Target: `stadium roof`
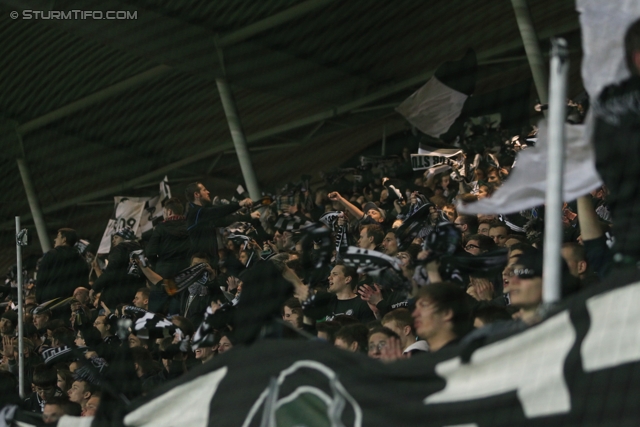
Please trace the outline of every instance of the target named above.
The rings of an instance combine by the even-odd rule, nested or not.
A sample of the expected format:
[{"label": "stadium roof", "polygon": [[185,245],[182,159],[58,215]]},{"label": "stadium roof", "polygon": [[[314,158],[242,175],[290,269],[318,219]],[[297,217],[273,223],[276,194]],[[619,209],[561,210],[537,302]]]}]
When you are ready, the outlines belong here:
[{"label": "stadium roof", "polygon": [[[24,157],[51,236],[58,227],[70,226],[93,240],[101,235],[112,209],[112,196],[154,194],[159,180],[166,174],[176,195],[187,181],[203,180],[213,193],[228,194],[243,180],[216,85],[216,78],[227,77],[248,141],[260,187],[265,188],[333,167],[381,139],[383,125],[388,136],[410,126],[392,109],[426,81],[441,62],[460,58],[470,46],[476,50],[480,65],[477,95],[532,79],[511,2],[504,0],[431,0],[154,0],[0,0],[0,91],[0,116],[2,193],[0,207],[2,249],[1,268],[12,264],[14,216],[19,215],[30,226],[30,211],[16,159]],[[573,0],[531,0],[533,24],[545,52],[550,36],[565,35],[572,49],[572,95],[581,90],[578,64],[581,56],[578,18]],[[95,19],[82,11],[118,12],[119,19]],[[31,252],[40,249],[33,233]],[[52,20],[59,11],[67,15]]]}]

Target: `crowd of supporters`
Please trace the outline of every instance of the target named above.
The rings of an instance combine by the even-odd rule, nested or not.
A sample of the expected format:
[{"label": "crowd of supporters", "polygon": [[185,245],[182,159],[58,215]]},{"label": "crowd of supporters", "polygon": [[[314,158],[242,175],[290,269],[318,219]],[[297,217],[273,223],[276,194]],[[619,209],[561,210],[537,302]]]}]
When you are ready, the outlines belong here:
[{"label": "crowd of supporters", "polygon": [[[239,336],[233,310],[241,306],[243,288],[266,286],[271,270],[264,265],[271,265],[287,286],[278,304],[280,336],[291,339],[319,339],[346,351],[361,352],[386,362],[456,345],[475,328],[498,322],[506,328],[519,328],[543,318],[541,286],[542,266],[540,224],[528,212],[509,217],[457,214],[455,201],[489,197],[508,177],[510,166],[497,167],[489,162],[492,156],[462,167],[470,171],[466,179],[457,167],[438,173],[411,170],[408,156],[368,168],[369,181],[356,182],[344,176],[314,190],[300,187],[260,201],[228,201],[212,196],[201,182],[187,185],[185,199],[173,198],[164,203],[164,218],[144,240],[126,227],[113,234],[110,253],[104,257],[78,251],[78,233],[69,227],[58,230],[53,249],[42,257],[24,296],[25,409],[43,414],[44,421],[54,421],[62,415],[94,415],[103,397],[114,390],[105,389],[105,381],[119,383],[129,369],[125,397],[136,398],[247,341]],[[607,269],[606,221],[597,215],[595,207],[606,214],[606,188],[565,207],[565,294],[596,283]],[[16,389],[18,349],[15,293],[8,292],[0,326],[3,342],[2,375]],[[395,281],[362,269],[347,253],[350,246],[399,276]],[[453,238],[456,247],[444,257],[427,240]],[[487,267],[492,259],[503,259],[503,272]],[[310,235],[314,225],[325,232],[325,240]],[[464,259],[461,265],[446,260]]]},{"label": "crowd of supporters", "polygon": [[[543,205],[512,215],[467,215],[458,213],[455,206],[491,196],[509,179],[516,151],[531,143],[530,134],[518,135],[483,125],[467,128],[456,144],[465,152],[458,161],[425,170],[413,170],[408,147],[401,156],[365,160],[360,167],[326,172],[324,185],[313,189],[306,178],[258,201],[239,196],[227,201],[222,194],[213,196],[200,181],[187,186],[183,197],[166,200],[163,219],[143,240],[125,226],[112,235],[110,253],[96,256],[90,246],[79,245],[78,232],[71,228],[58,229],[53,249],[43,255],[34,271],[27,271],[23,310],[24,399],[18,398],[18,355],[15,275],[7,277],[0,326],[2,339],[1,398],[42,416],[45,422],[54,422],[63,415],[109,415],[102,406],[119,399],[130,401],[218,357],[260,339],[322,340],[339,351],[361,352],[384,363],[440,351],[485,335],[523,329],[544,319],[555,308],[542,303]],[[563,207],[562,299],[600,282],[615,264],[611,249],[611,196],[604,186]]]}]

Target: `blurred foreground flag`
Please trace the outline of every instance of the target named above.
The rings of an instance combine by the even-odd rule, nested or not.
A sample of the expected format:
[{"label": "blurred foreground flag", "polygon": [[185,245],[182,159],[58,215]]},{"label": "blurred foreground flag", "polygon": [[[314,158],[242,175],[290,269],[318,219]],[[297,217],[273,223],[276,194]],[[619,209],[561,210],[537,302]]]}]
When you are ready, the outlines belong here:
[{"label": "blurred foreground flag", "polygon": [[[544,119],[540,122],[536,146],[519,152],[516,158],[516,165],[510,174],[508,179],[492,196],[469,204],[458,203],[458,211],[467,214],[507,214],[517,212],[544,204],[546,192],[546,178],[548,159],[548,126]],[[596,171],[594,150],[585,131],[586,125],[575,125],[565,124],[565,166],[563,182],[564,201],[572,201],[602,185],[600,178]]]}]

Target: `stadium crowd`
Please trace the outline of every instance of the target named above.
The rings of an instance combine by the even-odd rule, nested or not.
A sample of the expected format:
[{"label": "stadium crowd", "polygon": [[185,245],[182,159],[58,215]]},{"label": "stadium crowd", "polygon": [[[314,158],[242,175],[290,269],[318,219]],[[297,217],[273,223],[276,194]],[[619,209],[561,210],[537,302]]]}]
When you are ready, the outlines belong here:
[{"label": "stadium crowd", "polygon": [[[311,190],[307,176],[297,185],[289,184],[276,194],[256,201],[237,195],[230,201],[213,196],[200,181],[187,185],[183,199],[176,197],[165,202],[163,220],[142,240],[126,226],[114,233],[106,260],[94,254],[95,248],[79,245],[79,233],[71,228],[58,229],[52,250],[43,255],[24,296],[24,347],[26,399],[15,401],[27,410],[42,414],[44,422],[54,422],[64,414],[94,416],[105,400],[120,396],[129,400],[153,391],[156,387],[259,337],[325,341],[343,351],[361,352],[384,363],[441,350],[485,333],[522,329],[543,319],[552,307],[542,303],[543,206],[510,215],[459,215],[456,202],[468,203],[490,196],[509,179],[516,152],[531,143],[529,130],[513,133],[484,124],[465,127],[457,144],[464,152],[460,164],[414,171],[408,147],[401,156],[372,159],[355,168],[327,171],[324,185]],[[563,207],[562,298],[602,281],[616,261],[611,245],[612,212],[621,198],[604,186]],[[0,366],[4,400],[16,395],[18,387],[18,355],[15,277],[9,277],[3,291],[7,304],[1,315],[2,359]],[[636,74],[630,81],[637,83],[640,66],[640,44],[638,40]],[[576,105],[573,112],[584,117],[584,105]]]}]

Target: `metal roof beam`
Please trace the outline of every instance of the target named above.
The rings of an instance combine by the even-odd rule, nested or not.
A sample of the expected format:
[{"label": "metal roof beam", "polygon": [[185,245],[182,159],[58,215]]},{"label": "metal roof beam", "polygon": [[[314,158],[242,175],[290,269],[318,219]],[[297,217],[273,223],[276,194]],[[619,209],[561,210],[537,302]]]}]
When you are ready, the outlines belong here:
[{"label": "metal roof beam", "polygon": [[173,68],[165,65],[160,65],[149,70],[131,77],[92,94],[77,100],[37,118],[31,120],[18,126],[17,130],[20,135],[24,135],[83,109],[124,92],[132,88],[165,74]]},{"label": "metal roof beam", "polygon": [[218,46],[224,47],[236,44],[260,33],[295,19],[327,5],[336,0],[309,0],[268,17],[262,20],[249,25],[243,28],[221,36],[218,39]]},{"label": "metal roof beam", "polygon": [[[249,135],[246,140],[249,144],[293,130],[301,128],[345,114],[369,104],[414,87],[423,83],[432,76],[435,70],[432,70],[379,90],[361,98],[332,109]],[[198,162],[205,158],[230,150],[234,148],[233,141],[225,141],[210,149],[170,164],[126,182],[51,205],[42,209],[45,214],[57,211],[87,201],[125,191],[137,185],[148,182],[151,178],[163,175],[170,171]],[[477,54],[479,62],[522,47],[522,40],[516,40]],[[579,25],[575,23],[552,30],[541,31],[540,38],[544,39],[557,34],[561,34],[579,29]],[[12,225],[13,221],[2,224],[2,229]],[[30,215],[23,215],[23,220],[31,219]]]},{"label": "metal roof beam", "polygon": [[[209,29],[132,4],[113,0],[93,1],[88,6],[86,0],[68,0],[62,5],[56,5],[57,9],[65,11],[90,9],[104,12],[114,10],[136,13],[136,20],[47,20],[43,23],[58,28],[75,35],[148,60],[159,65],[171,66],[182,71],[210,81],[222,75],[222,70],[216,54],[216,33]],[[338,81],[335,85],[344,88],[332,95],[334,104],[336,95],[352,91],[354,86],[365,86],[375,84],[371,79],[332,68],[248,41],[238,45],[224,54],[229,58],[228,75],[233,85],[303,99],[327,102],[328,94],[323,95],[327,88],[315,94],[309,94],[313,85],[289,88],[301,70],[311,78]],[[0,0],[0,4],[4,4],[16,10],[50,10],[50,0]],[[266,69],[269,74],[258,80],[253,69]],[[318,7],[324,3],[309,3]]]}]

